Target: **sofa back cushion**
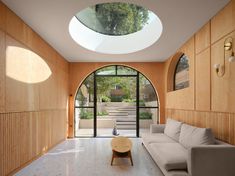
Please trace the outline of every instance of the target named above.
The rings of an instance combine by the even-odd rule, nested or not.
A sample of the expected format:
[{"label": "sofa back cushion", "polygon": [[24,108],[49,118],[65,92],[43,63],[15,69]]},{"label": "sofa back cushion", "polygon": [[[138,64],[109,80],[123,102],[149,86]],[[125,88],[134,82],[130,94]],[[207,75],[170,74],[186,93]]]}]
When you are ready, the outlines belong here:
[{"label": "sofa back cushion", "polygon": [[185,148],[188,148],[193,146],[202,145],[206,145],[215,144],[215,139],[211,129],[209,128],[199,128],[194,126],[186,125],[188,124],[183,124],[181,128],[180,136],[179,141]]},{"label": "sofa back cushion", "polygon": [[172,119],[170,119],[168,117],[164,131],[165,134],[178,142],[179,140],[180,133],[181,127],[183,123]]}]

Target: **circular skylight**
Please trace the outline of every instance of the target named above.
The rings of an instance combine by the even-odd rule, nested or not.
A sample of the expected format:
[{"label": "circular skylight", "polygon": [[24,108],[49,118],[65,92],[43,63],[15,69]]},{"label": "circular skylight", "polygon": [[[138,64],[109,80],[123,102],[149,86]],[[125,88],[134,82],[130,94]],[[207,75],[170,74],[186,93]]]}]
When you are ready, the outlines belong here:
[{"label": "circular skylight", "polygon": [[69,29],[70,34],[73,39],[79,44],[85,48],[96,52],[108,54],[125,54],[135,52],[144,49],[148,47],[157,41],[161,35],[162,31],[162,24],[160,20],[157,15],[147,9],[143,7],[132,4],[115,2],[116,3],[108,3],[98,4],[89,7],[79,12],[74,16],[70,22]]}]

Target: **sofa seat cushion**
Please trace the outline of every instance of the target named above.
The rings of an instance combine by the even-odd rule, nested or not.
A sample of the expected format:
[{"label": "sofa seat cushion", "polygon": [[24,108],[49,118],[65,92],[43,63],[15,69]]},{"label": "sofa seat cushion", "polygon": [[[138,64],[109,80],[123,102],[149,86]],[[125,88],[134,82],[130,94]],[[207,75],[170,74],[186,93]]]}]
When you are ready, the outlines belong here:
[{"label": "sofa seat cushion", "polygon": [[215,142],[216,142],[211,129],[207,128],[200,128],[193,126],[185,124],[183,124],[181,128],[180,137],[179,142],[186,148],[192,147],[193,146],[202,145],[206,145],[215,144]]},{"label": "sofa seat cushion", "polygon": [[180,133],[181,127],[183,123],[172,119],[168,118],[165,126],[164,133],[170,137],[178,142],[179,140]]},{"label": "sofa seat cushion", "polygon": [[176,141],[175,141],[163,133],[143,133],[142,136],[143,143],[149,145],[147,144],[154,143],[176,143]]},{"label": "sofa seat cushion", "polygon": [[149,146],[150,153],[152,154],[154,159],[158,160],[157,164],[158,163],[161,164],[167,171],[174,170],[186,170],[187,168],[187,149],[186,149],[178,143],[151,143]]}]

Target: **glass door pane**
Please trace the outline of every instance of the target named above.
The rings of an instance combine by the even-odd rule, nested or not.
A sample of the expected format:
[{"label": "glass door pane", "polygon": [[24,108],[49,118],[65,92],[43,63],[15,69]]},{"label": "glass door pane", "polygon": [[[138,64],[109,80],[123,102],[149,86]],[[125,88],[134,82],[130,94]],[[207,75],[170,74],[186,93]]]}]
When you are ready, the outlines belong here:
[{"label": "glass door pane", "polygon": [[158,123],[158,108],[140,108],[139,111],[139,121],[140,137],[142,133],[144,133],[149,132],[150,128],[150,125],[154,123]]},{"label": "glass door pane", "polygon": [[92,108],[75,108],[75,127],[75,136],[78,137],[92,137],[94,133],[94,109]]},{"label": "glass door pane", "polygon": [[107,66],[109,67],[105,67],[100,69],[96,71],[96,75],[116,75],[116,66]]},{"label": "glass door pane", "polygon": [[97,76],[96,82],[97,84],[97,136],[112,136],[116,133],[123,136],[136,136],[136,77],[116,77],[118,76],[113,77]]},{"label": "glass door pane", "polygon": [[139,125],[140,135],[145,132],[148,132],[150,128],[150,125],[154,123],[158,123],[158,101],[156,93],[153,86],[147,78],[141,74],[139,76],[139,108]]},{"label": "glass door pane", "polygon": [[92,74],[86,78],[78,90],[75,100],[75,137],[89,137],[94,136],[94,74]]},{"label": "glass door pane", "polygon": [[152,85],[146,77],[141,74],[140,73],[139,80],[139,92],[140,90],[139,98],[139,106],[142,107],[157,107],[158,105],[158,101],[156,93],[153,86]]},{"label": "glass door pane", "polygon": [[117,75],[137,75],[137,71],[131,68],[123,66],[117,66]]}]

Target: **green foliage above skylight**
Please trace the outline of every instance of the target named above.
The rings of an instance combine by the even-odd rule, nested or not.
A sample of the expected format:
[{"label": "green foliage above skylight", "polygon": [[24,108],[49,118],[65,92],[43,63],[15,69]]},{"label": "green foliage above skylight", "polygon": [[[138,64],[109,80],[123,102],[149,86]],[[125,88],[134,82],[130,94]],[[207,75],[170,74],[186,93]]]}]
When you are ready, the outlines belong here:
[{"label": "green foliage above skylight", "polygon": [[114,35],[116,36],[125,35],[129,34],[134,33],[142,29],[147,23],[148,25],[149,15],[150,11],[143,7],[132,4],[126,3],[114,2],[116,3],[109,3],[97,4],[93,6],[87,8],[79,12],[76,16],[79,21],[89,28],[97,32],[107,35]]}]

